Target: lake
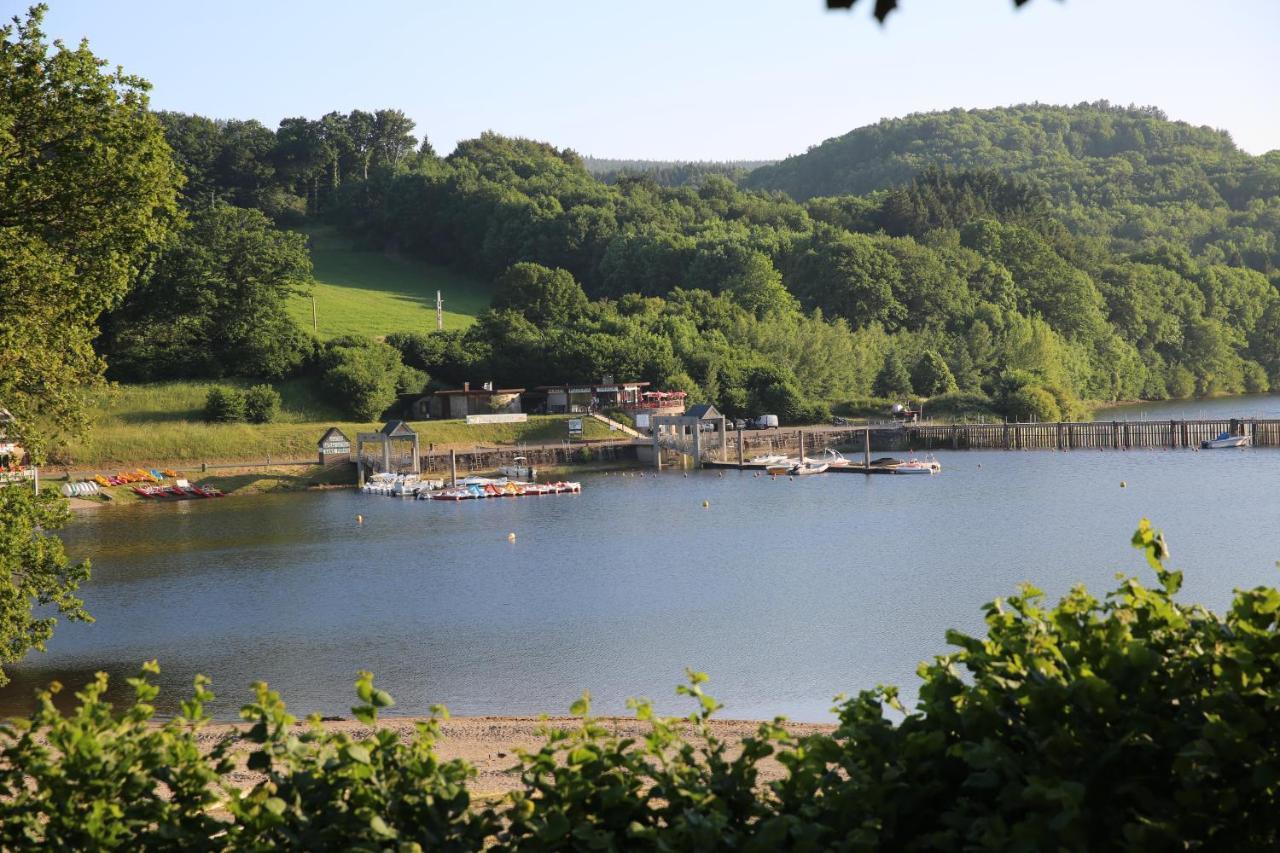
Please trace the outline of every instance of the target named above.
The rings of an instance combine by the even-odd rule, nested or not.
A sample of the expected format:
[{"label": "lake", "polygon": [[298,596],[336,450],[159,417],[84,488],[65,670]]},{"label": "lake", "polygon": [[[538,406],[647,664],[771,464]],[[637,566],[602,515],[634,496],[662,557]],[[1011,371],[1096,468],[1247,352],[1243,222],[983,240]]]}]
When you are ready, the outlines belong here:
[{"label": "lake", "polygon": [[355,671],[370,668],[407,715],[444,702],[455,715],[561,713],[586,688],[602,712],[621,713],[629,696],[650,696],[666,712],[688,710],[672,691],[687,666],[707,671],[727,717],[828,720],[833,696],[882,683],[898,683],[913,697],[916,663],[945,650],[945,629],[981,630],[981,605],[1029,580],[1055,596],[1081,581],[1099,594],[1113,587],[1116,570],[1153,578],[1127,540],[1143,514],[1166,530],[1176,566],[1187,570],[1183,598],[1221,609],[1234,588],[1275,583],[1280,575],[1280,451],[1247,449],[1234,451],[958,452],[937,454],[945,469],[935,477],[836,475],[774,480],[747,472],[666,472],[656,476],[584,475],[582,495],[450,503],[403,501],[340,490],[98,509],[81,513],[65,534],[71,551],[94,558],[93,580],[82,590],[95,624],[60,624],[46,654],[29,654],[0,693],[0,714],[29,709],[32,689],[55,678],[78,687],[97,669],[112,673],[115,697],[125,695],[121,680],[151,656],[162,662],[160,710],[171,713],[197,671],[214,677],[216,716],[233,719],[255,679],[270,681],[296,712],[349,713]]}]

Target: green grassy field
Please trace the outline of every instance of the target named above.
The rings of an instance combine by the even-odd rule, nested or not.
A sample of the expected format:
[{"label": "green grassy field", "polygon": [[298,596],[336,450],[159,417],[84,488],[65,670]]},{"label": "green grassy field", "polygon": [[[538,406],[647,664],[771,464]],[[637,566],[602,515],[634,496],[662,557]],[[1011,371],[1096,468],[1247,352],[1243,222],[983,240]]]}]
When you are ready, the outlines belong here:
[{"label": "green grassy field", "polygon": [[[97,418],[88,433],[59,451],[57,463],[79,470],[95,468],[114,470],[129,467],[218,462],[281,460],[313,457],[319,437],[330,426],[338,426],[353,439],[357,431],[375,431],[381,423],[358,423],[345,420],[319,399],[310,380],[298,380],[277,384],[283,399],[280,421],[265,425],[204,423],[199,417],[207,390],[215,384],[239,384],[189,381],[122,386],[101,404]],[[481,445],[554,443],[568,438],[565,416],[530,416],[526,423],[469,426],[459,420],[412,422],[425,452],[429,445],[463,447]],[[620,437],[598,421],[583,419],[585,439]]]},{"label": "green grassy field", "polygon": [[[348,333],[377,337],[400,331],[434,331],[436,290],[442,291],[445,306],[444,323],[446,329],[466,328],[488,305],[492,296],[491,283],[413,259],[354,249],[351,242],[330,228],[308,229],[315,282],[316,331],[323,340]],[[312,298],[296,297],[289,305],[290,316],[303,328],[312,329]]]}]

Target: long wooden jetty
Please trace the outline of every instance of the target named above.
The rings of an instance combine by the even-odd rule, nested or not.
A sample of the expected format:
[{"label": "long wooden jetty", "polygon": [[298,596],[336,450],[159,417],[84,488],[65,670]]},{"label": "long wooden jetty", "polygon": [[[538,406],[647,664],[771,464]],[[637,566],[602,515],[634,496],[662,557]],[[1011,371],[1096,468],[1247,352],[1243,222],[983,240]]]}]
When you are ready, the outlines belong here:
[{"label": "long wooden jetty", "polygon": [[[1255,447],[1280,447],[1280,419],[1233,418],[1206,420],[1125,420],[1074,422],[1006,422],[935,424],[880,423],[729,433],[726,453],[718,458],[704,457],[703,461],[716,467],[753,467],[743,461],[752,456],[767,453],[799,454],[817,452],[829,447],[850,448],[859,455],[866,448],[878,452],[948,449],[959,450],[1120,450],[1198,449],[1201,441],[1218,437],[1222,433],[1248,436]],[[859,464],[844,470],[864,471]]]},{"label": "long wooden jetty", "polygon": [[1090,450],[1105,449],[1199,449],[1201,441],[1217,438],[1223,432],[1236,436],[1248,436],[1255,447],[1280,447],[1280,420],[1235,418],[1219,420],[1155,420],[1028,423],[1000,423],[933,425],[904,425],[902,439],[907,447],[915,449]]}]

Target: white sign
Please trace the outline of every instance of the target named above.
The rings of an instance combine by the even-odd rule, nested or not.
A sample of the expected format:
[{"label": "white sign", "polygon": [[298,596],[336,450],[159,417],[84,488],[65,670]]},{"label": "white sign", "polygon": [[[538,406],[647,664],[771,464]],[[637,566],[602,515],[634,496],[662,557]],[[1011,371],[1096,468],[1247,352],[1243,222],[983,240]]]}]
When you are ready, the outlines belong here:
[{"label": "white sign", "polygon": [[506,423],[522,423],[527,422],[527,413],[503,413],[501,414],[483,414],[467,415],[465,419],[467,425]]},{"label": "white sign", "polygon": [[581,434],[582,430],[582,419],[576,418],[567,420],[568,430],[571,434]]}]

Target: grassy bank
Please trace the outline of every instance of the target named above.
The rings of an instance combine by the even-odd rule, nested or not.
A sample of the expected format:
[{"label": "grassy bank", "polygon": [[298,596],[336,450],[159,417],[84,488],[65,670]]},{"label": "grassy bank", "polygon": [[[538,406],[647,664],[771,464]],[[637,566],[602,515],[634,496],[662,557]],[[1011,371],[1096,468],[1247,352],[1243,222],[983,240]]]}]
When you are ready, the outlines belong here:
[{"label": "grassy bank", "polygon": [[[359,423],[340,418],[319,398],[311,382],[299,380],[279,384],[284,402],[279,422],[262,425],[205,423],[199,419],[205,396],[213,384],[235,384],[191,381],[122,386],[109,398],[100,402],[98,416],[87,434],[58,451],[56,463],[78,469],[214,462],[281,460],[314,457],[317,439],[330,426],[337,426],[354,439],[355,432],[376,430],[382,423]],[[526,423],[469,426],[458,420],[411,423],[419,435],[424,452],[429,446],[468,448],[478,445],[555,443],[568,438],[565,416],[530,416]],[[603,424],[584,418],[584,438],[593,439],[619,437]]]},{"label": "grassy bank", "polygon": [[[435,329],[435,291],[441,290],[445,305],[444,324],[446,329],[466,328],[490,302],[493,289],[488,282],[460,274],[445,268],[408,258],[352,248],[351,242],[328,227],[308,231],[315,278],[314,293],[318,334],[323,340],[349,333],[377,337],[400,331],[427,331]],[[290,316],[304,329],[312,330],[312,299],[298,296],[289,305]]]}]

